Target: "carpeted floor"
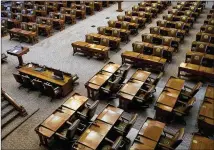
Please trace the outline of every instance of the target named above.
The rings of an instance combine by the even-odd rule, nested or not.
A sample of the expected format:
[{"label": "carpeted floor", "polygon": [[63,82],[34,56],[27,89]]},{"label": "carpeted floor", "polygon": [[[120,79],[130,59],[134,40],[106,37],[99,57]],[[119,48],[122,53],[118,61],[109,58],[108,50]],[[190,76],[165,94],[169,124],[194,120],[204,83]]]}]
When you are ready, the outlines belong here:
[{"label": "carpeted floor", "polygon": [[[92,16],[88,16],[86,20],[78,21],[74,26],[67,26],[65,30],[56,33],[52,36],[48,38],[40,38],[40,42],[32,46],[28,44],[22,43],[22,45],[29,46],[30,52],[23,57],[24,62],[33,62],[62,70],[73,74],[77,73],[79,77],[79,85],[75,88],[73,92],[77,92],[83,95],[87,96],[86,90],[84,85],[96,72],[102,68],[105,63],[95,59],[88,59],[85,57],[78,55],[72,56],[72,50],[71,43],[78,40],[85,40],[85,34],[94,32],[97,33],[97,27],[101,26],[106,26],[108,21],[107,16],[111,19],[116,19],[116,16],[120,14],[124,14],[124,12],[120,13],[116,12],[117,5],[112,5],[112,6],[101,11]],[[2,142],[2,149],[45,149],[39,146],[39,139],[34,130],[36,126],[40,123],[68,98],[73,94],[71,92],[67,97],[50,102],[50,98],[45,96],[39,97],[38,98],[39,92],[34,91],[29,93],[24,88],[18,89],[18,85],[13,78],[12,73],[16,72],[16,66],[18,65],[18,61],[16,57],[10,56],[8,58],[8,63],[2,64],[2,86],[17,102],[25,107],[29,112],[34,110],[36,107],[41,109],[4,140]],[[170,76],[177,76],[178,65],[185,60],[185,52],[191,48],[191,44],[195,39],[196,34],[199,30],[209,10],[205,9],[196,22],[190,32],[189,36],[185,37],[184,43],[180,45],[179,52],[174,54],[172,62],[166,66],[164,76],[159,83],[157,87],[157,91],[155,94],[155,100],[158,97],[166,82]],[[199,107],[204,95],[205,84],[202,89],[197,95],[197,100],[190,114],[186,119],[187,123],[185,132],[186,132],[184,140],[178,149],[188,149],[191,138],[191,133],[197,130],[196,119]],[[162,20],[162,15],[167,13],[168,10],[164,10],[163,14],[159,14],[157,18],[153,20],[151,24],[147,25],[145,29],[141,30],[137,36],[131,36],[131,40],[128,44],[122,43],[120,51],[116,53],[111,51],[110,54],[110,61],[121,64],[121,53],[126,50],[132,50],[132,43],[135,41],[141,41],[141,33],[149,33],[149,27],[156,26],[156,20]],[[131,113],[138,113],[139,117],[137,121],[129,135],[132,139],[136,136],[136,132],[145,120],[147,116],[153,117],[155,112],[154,107],[153,108],[155,101],[152,106],[145,110],[141,110],[137,109],[132,111]],[[2,53],[18,44],[19,46],[19,42],[9,40],[9,36],[7,36],[2,38]],[[101,100],[101,103],[98,108],[97,112],[98,114],[107,103],[111,103],[116,106],[118,106],[118,99],[113,101]],[[123,2],[123,10],[131,10],[131,7],[138,2]],[[171,131],[176,132],[182,125],[172,124],[166,127]],[[132,69],[127,76],[129,77],[134,73],[135,69]],[[196,83],[187,82],[188,86],[192,86]],[[129,118],[131,114],[125,113],[124,116]],[[96,27],[90,27],[94,24]]]}]

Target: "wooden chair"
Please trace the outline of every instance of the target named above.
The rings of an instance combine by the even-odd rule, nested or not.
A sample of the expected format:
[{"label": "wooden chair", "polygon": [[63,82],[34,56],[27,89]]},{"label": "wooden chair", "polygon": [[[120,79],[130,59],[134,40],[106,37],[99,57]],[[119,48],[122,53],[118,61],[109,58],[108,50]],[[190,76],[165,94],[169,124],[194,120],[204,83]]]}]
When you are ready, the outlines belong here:
[{"label": "wooden chair", "polygon": [[45,93],[49,96],[51,96],[51,101],[55,98],[59,96],[61,96],[61,94],[62,92],[60,87],[54,87],[49,83],[44,83],[45,91]]},{"label": "wooden chair", "polygon": [[183,118],[188,115],[190,111],[193,106],[194,102],[195,104],[196,99],[197,98],[193,97],[189,99],[188,102],[178,101],[174,109],[173,110],[174,119],[172,120],[177,121],[178,121],[178,120],[185,125],[186,125],[186,122]]},{"label": "wooden chair", "polygon": [[120,83],[124,83],[123,82],[126,78],[128,73],[131,68],[131,65],[129,64],[123,64],[116,73],[117,76],[121,76],[122,77]]},{"label": "wooden chair", "polygon": [[103,38],[101,38],[100,45],[104,45],[103,46],[109,47],[109,39]]},{"label": "wooden chair", "polygon": [[124,147],[123,137],[121,136],[120,136],[114,141],[113,141],[107,138],[104,139],[106,143],[107,144],[105,144],[100,148],[98,149],[103,150],[116,150],[120,149]]},{"label": "wooden chair", "polygon": [[180,144],[183,140],[184,132],[184,128],[180,128],[182,129],[178,129],[180,130],[176,132],[176,134],[171,133],[167,131],[164,131],[164,136],[161,136],[159,141],[158,146],[159,149],[172,150],[176,149]]},{"label": "wooden chair", "polygon": [[140,90],[137,94],[137,96],[135,96],[134,101],[141,105],[142,108],[148,108],[149,106],[149,105],[145,103],[150,102],[153,97],[153,94],[156,92],[155,85],[151,85],[147,86],[148,88],[146,90],[142,88]]},{"label": "wooden chair", "polygon": [[138,115],[139,114],[134,114],[130,120],[127,119],[123,117],[116,122],[114,127],[112,128],[121,135],[124,139],[126,141],[129,143],[130,143],[130,139],[129,139],[126,137],[129,132],[133,126],[137,119]]},{"label": "wooden chair", "polygon": [[118,21],[124,21],[124,18],[126,18],[122,15],[118,15],[117,17]]},{"label": "wooden chair", "polygon": [[157,86],[158,83],[163,75],[163,72],[160,72],[158,76],[155,78],[153,78],[149,76],[147,80],[146,79],[146,83],[151,84]]},{"label": "wooden chair", "polygon": [[181,92],[179,97],[181,98],[179,99],[186,101],[190,98],[194,97],[200,89],[202,87],[203,83],[201,82],[199,82],[192,88],[185,85],[183,90]]},{"label": "wooden chair", "polygon": [[97,29],[99,34],[105,35],[106,33],[105,32],[105,28],[103,27],[98,27]]},{"label": "wooden chair", "polygon": [[83,109],[82,110],[77,112],[79,118],[85,122],[86,120],[86,122],[90,122],[93,120],[91,120],[94,116],[99,103],[99,100],[96,100],[94,103],[90,104],[86,103]]},{"label": "wooden chair", "polygon": [[191,62],[192,64],[201,65],[203,60],[203,57],[205,56],[199,55],[192,55],[191,58]]},{"label": "wooden chair", "polygon": [[114,28],[115,28],[116,24],[117,23],[113,20],[109,20],[108,22],[108,26]]},{"label": "wooden chair", "polygon": [[154,48],[153,50],[153,54],[151,55],[159,57],[163,57],[163,49],[159,48]]},{"label": "wooden chair", "polygon": [[205,42],[210,43],[211,39],[211,37],[205,34],[204,36],[202,33],[200,41],[203,42]]},{"label": "wooden chair", "polygon": [[151,27],[150,29],[150,33],[153,34],[160,34],[160,28],[158,27]]},{"label": "wooden chair", "polygon": [[22,85],[23,83],[23,81],[22,76],[19,74],[17,74],[13,73],[14,79],[15,77],[16,82],[20,83],[19,89]]},{"label": "wooden chair", "polygon": [[94,39],[93,36],[87,35],[86,36],[86,42],[94,44],[92,43],[94,43]]},{"label": "wooden chair", "polygon": [[112,32],[112,36],[115,37],[121,38],[120,37],[120,30],[116,29],[115,28]]}]

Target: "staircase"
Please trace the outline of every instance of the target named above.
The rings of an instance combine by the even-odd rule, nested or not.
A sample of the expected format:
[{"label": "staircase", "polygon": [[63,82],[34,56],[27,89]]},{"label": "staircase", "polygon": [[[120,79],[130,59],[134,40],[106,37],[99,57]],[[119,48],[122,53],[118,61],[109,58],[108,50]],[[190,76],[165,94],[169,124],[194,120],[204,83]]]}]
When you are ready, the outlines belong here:
[{"label": "staircase", "polygon": [[1,92],[1,128],[3,129],[5,127],[15,119],[20,116],[26,116],[27,114],[26,109],[25,111],[24,107],[18,105],[4,90],[1,90],[2,94]]}]

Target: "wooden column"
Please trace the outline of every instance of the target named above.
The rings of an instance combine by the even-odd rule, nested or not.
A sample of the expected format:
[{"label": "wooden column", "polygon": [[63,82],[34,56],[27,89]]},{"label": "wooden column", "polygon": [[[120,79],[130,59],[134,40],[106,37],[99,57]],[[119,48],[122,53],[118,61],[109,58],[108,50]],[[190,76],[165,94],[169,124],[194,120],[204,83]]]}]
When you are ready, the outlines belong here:
[{"label": "wooden column", "polygon": [[123,11],[122,8],[122,1],[118,1],[118,8],[117,12],[122,12]]}]

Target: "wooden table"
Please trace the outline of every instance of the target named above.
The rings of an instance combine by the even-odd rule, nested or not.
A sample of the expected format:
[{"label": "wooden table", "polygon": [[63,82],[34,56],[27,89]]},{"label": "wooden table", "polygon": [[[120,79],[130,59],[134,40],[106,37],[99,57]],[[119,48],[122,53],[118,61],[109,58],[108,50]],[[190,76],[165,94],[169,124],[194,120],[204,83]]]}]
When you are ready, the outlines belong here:
[{"label": "wooden table", "polygon": [[80,148],[87,147],[86,149],[91,149],[96,150],[103,140],[107,135],[114,125],[116,121],[120,118],[123,112],[123,110],[115,107],[109,104],[104,108],[104,109],[98,116],[96,120],[88,127],[80,137],[76,143],[77,143],[77,147],[82,147]]},{"label": "wooden table", "polygon": [[127,83],[123,85],[123,86],[119,91],[117,94],[119,97],[119,106],[124,109],[127,110],[128,110],[128,106],[132,103],[139,90],[140,90],[144,83],[151,74],[151,72],[149,72],[141,70],[137,70],[132,76]]},{"label": "wooden table", "polygon": [[214,99],[214,86],[208,85],[207,90],[206,88],[205,98],[207,98]]},{"label": "wooden table", "polygon": [[54,78],[53,77],[53,70],[50,70],[52,69],[46,67],[46,70],[40,72],[35,70],[36,68],[40,68],[42,67],[35,65],[31,64],[27,64],[18,69],[18,70],[20,73],[21,74],[28,75],[35,78],[40,79],[43,81],[46,81],[58,86],[61,87],[62,91],[62,96],[65,96],[73,90],[73,80],[72,76],[64,73],[64,80],[58,80]]},{"label": "wooden table", "polygon": [[198,135],[195,134],[192,139],[192,140],[189,150],[213,150],[214,144],[214,140],[210,139],[207,138],[202,136]]},{"label": "wooden table", "polygon": [[172,112],[175,105],[179,97],[181,91],[184,86],[185,80],[180,79],[172,77],[170,77],[165,86],[162,92],[156,102],[156,118],[159,120],[169,121],[171,118]]},{"label": "wooden table", "polygon": [[131,147],[131,150],[139,150],[137,149],[144,150],[151,150],[155,149],[157,144],[164,129],[165,125],[166,124],[152,119],[151,118],[147,118],[146,120],[139,131],[137,135],[136,139]]},{"label": "wooden table", "polygon": [[52,137],[58,130],[60,128],[73,116],[74,116],[77,111],[82,107],[83,107],[88,100],[88,98],[80,95],[81,94],[76,93],[74,94],[73,94],[71,98],[70,98],[63,104],[57,109],[48,117],[38,126],[35,129],[35,130],[38,135],[40,139],[40,145],[48,146],[48,140],[52,138]]},{"label": "wooden table", "polygon": [[22,56],[23,55],[29,52],[29,48],[27,47],[21,47],[23,46],[19,47],[15,46],[17,47],[14,47],[14,48],[7,51],[8,54],[15,56],[19,57],[18,58],[19,63],[18,68],[22,66],[23,65],[23,61]]},{"label": "wooden table", "polygon": [[87,89],[88,97],[94,99],[94,100],[98,97],[99,93],[99,91],[104,84],[105,83],[111,78],[114,74],[121,66],[119,64],[115,64],[115,63],[110,62],[107,64],[96,74],[87,82],[86,82],[85,86]]},{"label": "wooden table", "polygon": [[143,68],[143,67],[148,68],[152,70],[159,71],[164,71],[164,68],[167,60],[164,58],[159,57],[150,55],[147,55],[135,52],[130,51],[126,51],[121,54],[122,62],[122,63],[126,63],[131,64],[138,67]]}]

